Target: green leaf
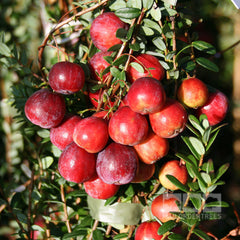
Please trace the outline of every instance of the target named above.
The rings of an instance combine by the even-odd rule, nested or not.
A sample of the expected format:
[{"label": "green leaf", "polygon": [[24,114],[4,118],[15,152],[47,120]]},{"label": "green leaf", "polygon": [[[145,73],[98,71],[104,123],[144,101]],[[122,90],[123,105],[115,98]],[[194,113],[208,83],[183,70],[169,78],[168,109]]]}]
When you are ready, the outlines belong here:
[{"label": "green leaf", "polygon": [[126,233],[122,233],[115,235],[113,238],[114,240],[126,238],[128,237],[128,234]]},{"label": "green leaf", "polygon": [[130,65],[136,70],[140,73],[144,73],[144,69],[142,65],[137,62],[131,62]]},{"label": "green leaf", "polygon": [[97,91],[105,86],[105,84],[99,84],[92,86],[91,89],[92,92],[96,92]]},{"label": "green leaf", "polygon": [[130,40],[132,37],[134,30],[134,25],[130,27],[127,33],[126,38],[128,40]]},{"label": "green leaf", "polygon": [[195,228],[193,231],[193,233],[197,235],[199,237],[204,240],[211,240],[211,239],[206,233],[201,230]]},{"label": "green leaf", "polygon": [[123,0],[116,0],[118,1],[114,1],[109,7],[112,11],[114,11],[120,8],[122,8],[126,7],[126,2]]},{"label": "green leaf", "polygon": [[172,60],[176,53],[176,51],[171,51],[170,53],[169,51],[165,58],[167,61]]},{"label": "green leaf", "polygon": [[135,44],[129,44],[129,48],[133,50],[134,51],[139,51],[140,50],[140,46],[138,42],[133,43]]},{"label": "green leaf", "polygon": [[200,190],[199,189],[199,187],[198,182],[191,182],[189,183],[188,184],[189,188],[193,190],[194,191]]},{"label": "green leaf", "polygon": [[69,192],[66,196],[66,199],[68,199],[72,197],[75,197],[73,198],[78,197],[83,197],[87,196],[86,192],[83,190],[77,190]]},{"label": "green leaf", "polygon": [[128,31],[127,30],[123,28],[119,28],[116,33],[116,37],[122,40],[122,41],[126,41],[128,39],[126,39]]},{"label": "green leaf", "polygon": [[155,21],[160,21],[162,16],[160,8],[158,7],[154,8],[156,7],[152,7],[150,11],[151,16],[152,16]]},{"label": "green leaf", "polygon": [[169,221],[168,221],[162,224],[158,230],[158,234],[161,235],[162,235],[167,232],[174,228],[177,224],[175,221],[171,220]]},{"label": "green leaf", "polygon": [[199,171],[195,168],[191,167],[197,179],[198,179],[199,183],[201,183],[204,188],[207,188],[207,184],[206,183],[202,177]]},{"label": "green leaf", "polygon": [[202,57],[198,57],[197,59],[196,57],[196,62],[203,67],[211,71],[215,72],[219,72],[219,69],[217,65],[211,61],[206,58]]},{"label": "green leaf", "polygon": [[131,7],[135,8],[142,9],[142,1],[130,0],[128,0],[127,3],[127,7]]},{"label": "green leaf", "polygon": [[127,7],[125,8],[121,8],[116,10],[115,13],[119,18],[132,19],[136,18],[141,14],[141,10],[137,8],[133,8]]},{"label": "green leaf", "polygon": [[201,169],[209,174],[209,173],[214,172],[214,167],[212,159],[209,159],[208,162],[207,162],[203,164]]},{"label": "green leaf", "polygon": [[188,188],[179,181],[178,179],[171,175],[166,175],[167,178],[177,187],[184,192],[188,192]]},{"label": "green leaf", "polygon": [[200,155],[198,153],[192,145],[188,137],[182,136],[181,137],[185,143],[188,147],[189,149],[192,153],[196,159],[200,159]]},{"label": "green leaf", "polygon": [[143,6],[143,8],[147,9],[147,10],[151,8],[153,4],[154,0],[142,0]]},{"label": "green leaf", "polygon": [[200,131],[198,131],[193,127],[189,124],[186,124],[186,127],[194,134],[195,134],[198,139],[201,139],[201,134],[198,132]]},{"label": "green leaf", "polygon": [[152,41],[155,46],[162,51],[165,51],[166,50],[166,46],[163,40],[161,39],[163,38],[158,37],[156,38],[154,38],[153,41]]},{"label": "green leaf", "polygon": [[116,195],[110,198],[106,199],[105,204],[105,206],[110,205],[116,201],[117,200],[117,196]]},{"label": "green leaf", "polygon": [[207,114],[201,114],[199,118],[199,120],[203,126],[203,122],[205,119],[208,120],[207,116],[205,115]]},{"label": "green leaf", "polygon": [[42,167],[44,170],[49,168],[52,164],[54,161],[53,157],[49,156],[48,156],[46,157],[45,157],[41,159],[42,165]]},{"label": "green leaf", "polygon": [[103,56],[104,59],[107,63],[112,64],[112,63],[114,59],[112,56]]},{"label": "green leaf", "polygon": [[103,235],[105,235],[99,230],[97,229],[93,231],[93,235],[92,236],[93,240],[103,240],[104,239]]},{"label": "green leaf", "polygon": [[195,176],[195,172],[194,174],[193,168],[198,168],[195,166],[191,165],[187,163],[186,164],[187,170],[189,175],[190,175],[191,178],[194,178]]},{"label": "green leaf", "polygon": [[45,230],[41,227],[38,225],[33,225],[31,226],[32,230],[33,230],[41,232],[45,232]]},{"label": "green leaf", "polygon": [[114,67],[112,67],[111,66],[110,71],[113,76],[114,77],[120,79],[121,72],[120,72],[118,68]]},{"label": "green leaf", "polygon": [[222,177],[223,174],[227,171],[229,167],[229,163],[226,163],[224,164],[220,167],[216,173],[215,177],[213,181],[214,184],[218,179]]},{"label": "green leaf", "polygon": [[229,207],[229,204],[227,202],[221,201],[216,201],[214,202],[206,203],[204,207],[206,208],[211,207]]},{"label": "green leaf", "polygon": [[120,50],[120,49],[122,45],[123,44],[116,44],[114,45],[108,49],[108,53],[110,51],[116,51]]},{"label": "green leaf", "polygon": [[181,159],[182,159],[190,165],[198,166],[197,165],[197,163],[195,159],[193,160],[184,154],[178,153],[174,154]]},{"label": "green leaf", "polygon": [[201,126],[199,120],[193,115],[189,115],[189,117],[188,118],[190,122],[201,134],[202,136],[204,134],[204,130]]},{"label": "green leaf", "polygon": [[146,19],[143,20],[144,26],[151,28],[157,31],[159,35],[160,33],[161,35],[162,30],[158,23],[157,23],[154,21],[146,18]]},{"label": "green leaf", "polygon": [[49,138],[50,136],[50,131],[46,129],[42,129],[38,131],[37,132],[38,136],[40,136],[42,138]]},{"label": "green leaf", "polygon": [[205,149],[202,143],[198,138],[194,137],[189,137],[189,140],[192,145],[195,149],[199,155],[204,155],[205,153]]},{"label": "green leaf", "polygon": [[[109,73],[112,66],[111,65],[109,66],[102,71],[100,75],[100,77],[104,76],[105,74]],[[102,85],[103,87],[103,84]]]},{"label": "green leaf", "polygon": [[19,221],[23,223],[27,224],[28,220],[27,222],[27,216],[24,214],[18,211],[16,211],[16,215]]},{"label": "green leaf", "polygon": [[196,63],[191,60],[186,62],[182,65],[183,69],[184,69],[188,72],[189,72],[193,71],[196,67]]},{"label": "green leaf", "polygon": [[154,35],[154,31],[152,30],[153,29],[145,26],[140,26],[140,29],[141,33],[145,35],[146,36],[150,36]]},{"label": "green leaf", "polygon": [[159,62],[165,70],[169,70],[170,68],[168,64],[169,63],[164,62],[166,61],[161,61],[161,59]]},{"label": "green leaf", "polygon": [[11,55],[11,51],[5,43],[0,42],[0,55],[2,55],[6,57],[10,57]]},{"label": "green leaf", "polygon": [[190,195],[190,199],[196,209],[199,210],[202,204],[202,199],[201,194],[195,193],[191,193]]},{"label": "green leaf", "polygon": [[85,230],[79,230],[75,231],[72,231],[74,232],[64,234],[64,237],[63,235],[62,240],[65,240],[80,237],[78,236],[83,236],[87,235],[87,231]]},{"label": "green leaf", "polygon": [[202,139],[202,140],[205,145],[206,146],[209,140],[211,134],[211,130],[212,130],[210,126],[209,128],[207,128],[204,132]]},{"label": "green leaf", "polygon": [[127,55],[123,55],[121,56],[114,61],[113,64],[114,66],[118,66],[122,64],[124,65],[126,62],[128,58],[128,56]]},{"label": "green leaf", "polygon": [[178,215],[180,217],[181,221],[182,222],[191,227],[195,224],[199,222],[199,217],[196,213],[196,209],[194,208],[188,207],[184,207],[183,209],[183,213],[179,212],[181,213],[176,213],[176,215]]},{"label": "green leaf", "polygon": [[210,138],[206,147],[206,151],[208,151],[214,142],[220,130],[219,128],[219,130],[215,132],[213,136]]},{"label": "green leaf", "polygon": [[210,175],[204,172],[202,172],[200,173],[205,182],[209,185],[211,184],[211,179]]},{"label": "green leaf", "polygon": [[210,44],[204,41],[195,41],[193,42],[192,43],[193,47],[200,51],[203,51],[209,54],[213,54],[213,56],[216,52],[216,50],[213,45]]},{"label": "green leaf", "polygon": [[207,118],[206,118],[202,120],[201,123],[205,130],[206,129],[210,128],[210,126],[209,122]]},{"label": "green leaf", "polygon": [[167,239],[172,240],[183,240],[186,238],[184,237],[180,234],[173,233],[167,237],[169,238]]}]

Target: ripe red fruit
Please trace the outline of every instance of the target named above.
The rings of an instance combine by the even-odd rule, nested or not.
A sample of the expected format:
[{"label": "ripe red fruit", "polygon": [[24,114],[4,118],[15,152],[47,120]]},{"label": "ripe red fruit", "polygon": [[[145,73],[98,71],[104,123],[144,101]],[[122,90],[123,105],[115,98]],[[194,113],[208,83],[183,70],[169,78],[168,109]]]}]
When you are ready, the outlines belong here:
[{"label": "ripe red fruit", "polygon": [[113,142],[112,141],[102,152],[98,153],[96,167],[97,173],[100,178],[106,183],[111,184],[121,185],[130,183],[134,178],[136,173],[138,161],[137,155],[132,147],[123,145]]},{"label": "ripe red fruit", "polygon": [[169,144],[168,140],[157,135],[154,132],[150,131],[146,139],[142,142],[134,146],[134,148],[136,151],[141,161],[147,164],[152,164],[159,160],[163,157],[167,155],[169,148]]},{"label": "ripe red fruit", "polygon": [[85,74],[81,66],[75,63],[67,62],[59,62],[55,64],[54,64],[49,73],[49,83],[52,89],[57,92],[63,94],[71,94],[75,93],[79,91],[83,88],[85,81]]},{"label": "ripe red fruit", "polygon": [[75,143],[79,146],[83,148],[88,152],[92,153],[96,153],[100,151],[104,148],[107,143],[109,138],[108,129],[108,125],[106,121],[102,119],[97,117],[92,116],[83,119],[78,123],[76,125],[74,129],[73,135],[73,139]]},{"label": "ripe red fruit", "polygon": [[65,115],[66,110],[64,98],[60,95],[56,93],[54,93],[47,89],[42,89],[37,91],[30,96],[26,102],[25,107],[25,114],[28,119],[34,124],[39,126],[43,128],[50,128],[55,127],[59,124],[60,124],[63,119]]},{"label": "ripe red fruit", "polygon": [[90,196],[97,199],[107,199],[114,196],[118,191],[120,186],[118,185],[112,184],[108,184],[104,182],[98,177],[97,177],[93,179],[85,182],[84,183],[83,182],[86,193]]},{"label": "ripe red fruit", "polygon": [[31,231],[30,234],[31,239],[36,240],[41,239],[45,239],[46,235],[45,237],[45,231],[47,227],[45,221],[43,217],[40,216],[36,218],[34,222],[34,225],[36,225],[42,228],[43,228],[44,231],[34,230]]},{"label": "ripe red fruit", "polygon": [[155,172],[155,164],[147,164],[141,161],[140,162],[139,160],[138,165],[135,177],[134,178],[131,182],[134,183],[141,183],[141,182],[149,180],[154,174]]},{"label": "ripe red fruit", "polygon": [[154,56],[147,54],[140,54],[131,62],[135,62],[141,64],[144,69],[144,72],[140,72],[130,65],[127,71],[130,81],[133,82],[139,78],[144,77],[152,77],[160,81],[164,78],[165,74],[165,71],[161,64],[160,64],[158,59]]},{"label": "ripe red fruit", "polygon": [[148,133],[149,126],[146,117],[140,114],[133,111],[127,106],[123,106],[116,111],[110,119],[108,129],[110,137],[116,142],[121,144],[128,145],[134,145],[138,144],[143,141],[146,137]]},{"label": "ripe red fruit", "polygon": [[66,146],[72,142],[73,142],[73,133],[75,125],[82,119],[80,116],[74,115],[67,115],[63,120],[58,126],[50,129],[50,141],[61,150],[63,150]]},{"label": "ripe red fruit", "polygon": [[163,87],[160,82],[153,78],[149,77],[144,77],[136,80],[131,86],[129,90],[127,95],[128,105],[132,110],[141,114],[145,114],[154,113],[158,111],[162,108],[164,104],[166,99],[166,95]]},{"label": "ripe red fruit", "polygon": [[68,181],[78,183],[82,183],[89,180],[94,177],[95,177],[96,173],[96,155],[92,153],[88,153],[87,151],[82,148],[78,146],[73,142],[72,142],[64,149],[59,159],[58,166],[59,171],[62,177]]},{"label": "ripe red fruit", "polygon": [[180,201],[179,200],[174,194],[170,194],[166,193],[168,194],[162,194],[158,196],[152,201],[151,210],[152,214],[156,217],[162,222],[167,222],[167,221],[176,219],[176,216],[171,212],[179,212],[179,209],[176,203],[176,201]]},{"label": "ripe red fruit", "polygon": [[184,130],[187,120],[187,116],[188,118],[187,112],[181,104],[177,101],[170,98],[166,100],[165,104],[162,109],[158,112],[151,114],[149,114],[150,123],[152,127],[152,130],[159,136],[163,138],[171,138],[175,137]]},{"label": "ripe red fruit", "polygon": [[116,44],[121,44],[122,42],[121,40],[116,37],[116,33],[119,28],[126,28],[126,24],[122,21],[112,12],[105,12],[100,15],[94,19],[90,28],[90,35],[94,45],[99,49],[102,51],[107,51],[108,49]]},{"label": "ripe red fruit", "polygon": [[217,92],[211,92],[207,101],[204,106],[200,107],[196,112],[198,117],[202,114],[206,114],[207,117],[210,125],[213,126],[221,122],[225,117],[227,113],[228,109],[228,99],[225,94],[219,91],[215,91]]},{"label": "ripe red fruit", "polygon": [[104,82],[107,76],[109,76],[110,72],[109,72],[105,74],[101,77],[102,72],[110,65],[103,57],[108,56],[110,56],[112,52],[97,52],[97,53],[93,55],[89,62],[89,66],[91,71],[92,77],[96,80]]},{"label": "ripe red fruit", "polygon": [[188,177],[188,173],[185,165],[181,164],[180,161],[176,160],[171,160],[162,165],[164,166],[162,166],[160,169],[159,174],[159,179],[162,186],[170,190],[176,190],[179,188],[173,184],[167,177],[167,175],[171,175],[175,177],[177,179],[183,184],[185,185],[187,183]]},{"label": "ripe red fruit", "polygon": [[208,89],[204,82],[196,78],[190,78],[184,80],[179,87],[177,93],[178,98],[182,103],[191,108],[197,108],[202,106],[206,103],[208,96]]},{"label": "ripe red fruit", "polygon": [[148,222],[142,222],[138,227],[135,233],[135,237],[134,240],[152,240],[152,239],[156,240],[160,240],[162,239],[162,235],[158,235],[158,229],[160,228],[161,224],[156,221],[150,221]]}]

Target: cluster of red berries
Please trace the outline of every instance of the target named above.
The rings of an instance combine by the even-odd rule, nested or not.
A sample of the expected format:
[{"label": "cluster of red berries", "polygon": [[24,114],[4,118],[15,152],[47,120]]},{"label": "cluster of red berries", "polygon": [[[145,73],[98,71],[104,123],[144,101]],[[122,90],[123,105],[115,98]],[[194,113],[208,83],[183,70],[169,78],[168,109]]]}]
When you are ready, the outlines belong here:
[{"label": "cluster of red berries", "polygon": [[[221,92],[210,93],[206,85],[200,80],[196,78],[190,78],[183,80],[177,91],[177,100],[167,97],[161,81],[165,75],[165,71],[156,57],[148,54],[138,54],[131,59],[143,66],[144,72],[138,72],[131,64],[127,70],[128,81],[130,86],[128,92],[116,111],[110,111],[112,102],[101,111],[83,119],[78,115],[70,115],[66,112],[65,95],[73,94],[82,90],[87,83],[84,72],[81,66],[75,63],[67,62],[61,62],[54,64],[49,73],[48,80],[51,88],[38,90],[27,100],[25,108],[26,117],[34,124],[44,128],[50,129],[50,141],[62,151],[58,164],[59,173],[67,180],[78,183],[83,183],[87,193],[95,198],[106,199],[116,194],[120,185],[149,180],[155,172],[155,163],[168,154],[169,146],[168,139],[175,137],[184,130],[188,117],[187,108],[195,108],[197,117],[203,113],[207,115],[210,125],[214,125],[222,121],[226,114],[228,104],[226,96]],[[120,28],[127,28],[127,24],[123,22],[112,12],[100,14],[93,22],[90,31],[91,38],[95,46],[100,50],[88,61],[92,79],[104,83],[110,73],[101,76],[101,74],[110,64],[105,61],[103,57],[112,54],[106,50],[114,45],[123,43],[116,36],[116,31]],[[164,187],[173,190],[177,189],[167,178],[166,175],[172,175],[185,185],[187,181],[187,171],[185,166],[175,159],[163,165],[159,173],[159,180]],[[96,109],[102,96],[100,92],[94,94],[89,91],[89,98]]]}]

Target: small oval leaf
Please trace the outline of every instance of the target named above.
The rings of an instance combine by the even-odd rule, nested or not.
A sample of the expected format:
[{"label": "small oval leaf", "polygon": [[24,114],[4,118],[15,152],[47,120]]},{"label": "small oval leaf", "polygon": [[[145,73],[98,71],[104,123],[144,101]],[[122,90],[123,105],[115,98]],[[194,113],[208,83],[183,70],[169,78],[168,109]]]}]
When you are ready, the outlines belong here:
[{"label": "small oval leaf", "polygon": [[194,147],[198,154],[203,155],[205,154],[205,150],[204,146],[200,140],[195,137],[189,137],[189,140],[193,147]]},{"label": "small oval leaf", "polygon": [[217,65],[211,61],[206,58],[202,57],[198,57],[197,59],[196,57],[196,62],[203,67],[211,71],[215,72],[219,72],[219,69]]},{"label": "small oval leaf", "polygon": [[169,221],[168,221],[162,224],[158,230],[158,234],[161,235],[162,235],[167,232],[174,228],[177,224],[175,221],[171,220]]},{"label": "small oval leaf", "polygon": [[216,52],[216,50],[213,45],[210,44],[204,41],[195,41],[193,42],[192,43],[193,47],[197,49],[198,50],[203,51],[209,54],[215,54]]},{"label": "small oval leaf", "polygon": [[121,8],[116,10],[115,13],[119,18],[132,19],[136,18],[141,14],[141,10],[137,8],[133,8],[127,7],[125,8]]},{"label": "small oval leaf", "polygon": [[129,64],[131,65],[131,66],[140,73],[144,73],[144,69],[141,64],[140,64],[136,62],[133,62]]},{"label": "small oval leaf", "polygon": [[188,188],[179,181],[178,179],[171,175],[166,175],[167,178],[177,187],[184,192],[188,192]]},{"label": "small oval leaf", "polygon": [[152,41],[155,46],[159,49],[163,51],[166,49],[166,46],[163,40],[159,37],[155,38],[154,37],[153,41]]}]

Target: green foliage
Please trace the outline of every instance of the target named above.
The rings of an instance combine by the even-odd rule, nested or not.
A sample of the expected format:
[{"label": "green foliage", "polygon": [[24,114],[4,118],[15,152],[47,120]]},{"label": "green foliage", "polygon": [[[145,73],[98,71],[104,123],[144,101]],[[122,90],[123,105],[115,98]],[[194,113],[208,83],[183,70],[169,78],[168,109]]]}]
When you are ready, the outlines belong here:
[{"label": "green foliage", "polygon": [[[16,226],[11,233],[16,234],[18,239],[31,238],[31,231],[36,230],[55,239],[86,239],[90,236],[94,239],[103,239],[107,237],[113,239],[134,238],[134,234],[120,232],[127,225],[138,225],[141,221],[143,209],[151,204],[152,199],[164,191],[159,185],[156,173],[151,180],[140,183],[133,183],[120,187],[119,193],[105,201],[89,199],[82,184],[74,184],[63,179],[58,173],[57,164],[61,151],[52,145],[49,138],[49,130],[44,130],[30,123],[24,115],[24,106],[29,96],[38,89],[48,87],[47,74],[52,65],[62,59],[78,62],[82,65],[89,81],[90,77],[87,59],[98,51],[90,42],[89,30],[92,19],[98,15],[103,10],[112,11],[125,22],[132,25],[128,30],[122,29],[118,30],[117,37],[123,41],[123,45],[115,45],[109,50],[113,51],[113,55],[104,57],[110,66],[103,71],[100,77],[107,73],[111,73],[111,83],[104,83],[94,82],[89,86],[91,92],[108,89],[104,92],[103,104],[108,102],[115,93],[117,100],[109,112],[115,111],[128,91],[129,85],[126,72],[129,64],[139,72],[144,72],[144,67],[139,63],[135,62],[129,63],[130,55],[141,53],[148,53],[158,57],[159,61],[167,72],[166,77],[163,82],[168,96],[175,97],[178,84],[185,78],[195,74],[202,69],[209,70],[216,73],[220,70],[214,58],[217,49],[211,44],[196,38],[192,27],[195,13],[189,6],[192,1],[180,1],[176,6],[172,6],[172,1],[164,1],[144,0],[140,1],[128,0],[106,1],[106,5],[98,1],[81,1],[75,2],[65,1],[71,10],[73,5],[77,7],[67,13],[66,18],[62,18],[64,11],[57,3],[43,5],[41,14],[45,16],[43,23],[50,25],[49,36],[44,46],[44,52],[40,55],[42,47],[41,41],[33,42],[33,38],[40,37],[44,39],[33,24],[36,20],[35,14],[27,14],[32,8],[40,8],[37,0],[32,7],[28,0],[25,7],[21,1],[22,12],[17,11],[17,7],[5,2],[1,8],[8,15],[10,10],[15,12],[10,22],[2,21],[4,32],[0,32],[0,52],[1,78],[8,79],[7,73],[11,72],[16,79],[11,79],[9,103],[14,109],[13,118],[18,123],[17,130],[22,135],[21,146],[15,148],[19,157],[18,162],[12,164],[14,168],[14,173],[5,166],[1,170],[1,180],[7,183],[0,187],[0,201],[2,208],[1,221],[8,224],[14,220]],[[225,183],[221,179],[228,169],[229,164],[225,163],[219,167],[215,165],[215,161],[208,158],[220,131],[225,125],[211,127],[205,115],[198,119],[193,115],[189,115],[187,128],[179,139],[171,141],[172,146],[179,145],[178,151],[170,154],[166,159],[175,155],[186,165],[190,177],[186,186],[169,174],[168,179],[188,198],[180,203],[181,213],[176,215],[178,220],[172,220],[163,224],[157,233],[166,235],[170,239],[185,239],[189,233],[205,239],[210,239],[206,233],[198,228],[204,209],[214,207],[229,207],[225,201],[207,201],[216,188]],[[83,91],[72,96],[65,96],[68,112],[73,113],[86,117],[92,113]],[[182,223],[188,230],[187,234],[177,234],[171,231]],[[40,215],[44,219],[44,226],[37,225],[36,221]],[[177,38],[185,34],[189,37],[186,43]],[[115,229],[111,234],[106,236],[106,232],[110,227]],[[102,220],[102,213],[109,214],[107,220]],[[116,209],[123,212],[121,216],[115,214]],[[37,59],[39,56],[39,66],[31,59]],[[65,19],[70,19],[66,24],[60,26]],[[215,219],[214,213],[209,214],[209,218]],[[159,169],[162,163],[157,163],[155,168]],[[10,33],[8,28],[16,28]],[[20,21],[19,28],[14,26]],[[30,16],[23,18],[24,14]],[[34,57],[29,56],[34,52]]]}]

